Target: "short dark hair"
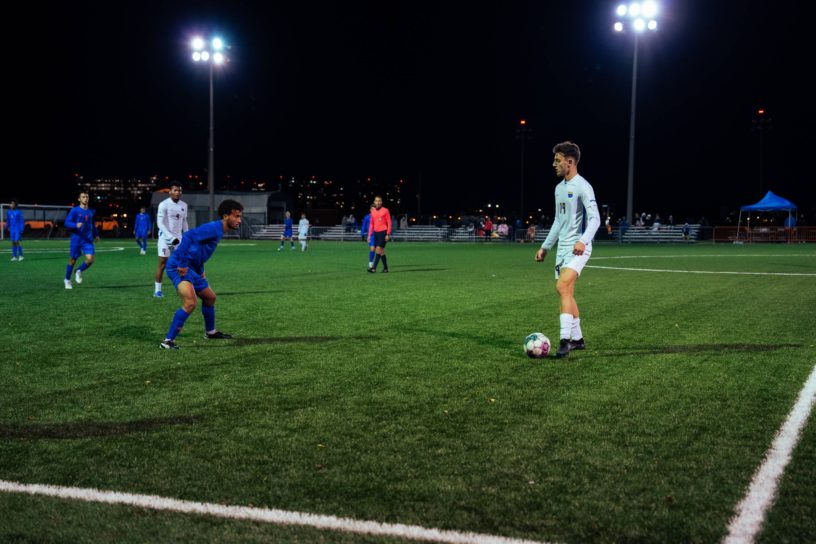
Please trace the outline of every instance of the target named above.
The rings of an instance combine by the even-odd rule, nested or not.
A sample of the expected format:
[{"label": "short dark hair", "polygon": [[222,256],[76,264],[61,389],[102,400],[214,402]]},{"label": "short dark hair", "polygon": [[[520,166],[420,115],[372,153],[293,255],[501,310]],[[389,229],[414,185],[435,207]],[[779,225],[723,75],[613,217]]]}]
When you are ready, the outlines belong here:
[{"label": "short dark hair", "polygon": [[17,199],[16,198],[12,198],[10,201],[10,203],[17,204],[19,204]]},{"label": "short dark hair", "polygon": [[182,184],[179,182],[171,182],[170,187],[171,191],[173,189],[171,188],[178,187],[179,189],[183,189]]},{"label": "short dark hair", "polygon": [[555,145],[553,148],[553,154],[561,153],[565,158],[570,157],[574,158],[576,163],[580,162],[581,153],[580,149],[578,145],[570,141],[565,141]]},{"label": "short dark hair", "polygon": [[243,211],[244,208],[240,202],[230,199],[228,199],[221,202],[218,207],[218,214],[219,218],[223,218],[226,215],[231,215],[234,210]]}]

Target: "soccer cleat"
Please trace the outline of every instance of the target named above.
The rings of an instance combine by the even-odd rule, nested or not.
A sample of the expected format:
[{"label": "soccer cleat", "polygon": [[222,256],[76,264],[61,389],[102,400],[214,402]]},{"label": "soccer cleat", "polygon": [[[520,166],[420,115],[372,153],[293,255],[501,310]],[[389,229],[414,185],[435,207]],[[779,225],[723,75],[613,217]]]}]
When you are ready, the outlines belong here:
[{"label": "soccer cleat", "polygon": [[155,291],[153,297],[156,298],[163,298],[163,294],[162,291]]},{"label": "soccer cleat", "polygon": [[165,340],[160,343],[160,349],[174,350],[178,350],[179,348],[175,342],[174,340],[165,339]]},{"label": "soccer cleat", "polygon": [[569,339],[565,339],[561,338],[558,349],[556,353],[556,358],[563,358],[568,356],[571,350],[571,343]]},{"label": "soccer cleat", "polygon": [[24,258],[21,254],[17,259],[18,261],[22,261]]},{"label": "soccer cleat", "polygon": [[586,349],[586,345],[584,339],[582,338],[580,339],[574,340],[570,340],[570,350],[582,350]]},{"label": "soccer cleat", "polygon": [[279,247],[277,251],[281,251],[283,249],[282,245],[281,247]]},{"label": "soccer cleat", "polygon": [[140,250],[140,255],[146,255],[146,254],[145,250]]},{"label": "soccer cleat", "polygon": [[11,262],[16,262],[18,260],[16,256],[15,256],[11,258]]},{"label": "soccer cleat", "polygon": [[204,339],[231,339],[234,337],[231,335],[217,330],[211,333],[205,332]]},{"label": "soccer cleat", "polygon": [[372,273],[376,273],[376,269],[372,268],[374,267],[369,267],[367,270],[367,272]]},{"label": "soccer cleat", "polygon": [[382,271],[382,273],[387,273],[389,271],[388,268],[384,268]]},{"label": "soccer cleat", "polygon": [[64,281],[65,289],[72,289],[72,285],[70,280],[69,279],[65,279]]},{"label": "soccer cleat", "polygon": [[78,284],[81,284],[83,280],[82,277],[82,271],[78,269],[75,273],[75,279]]},{"label": "soccer cleat", "polygon": [[295,247],[293,246],[291,246],[291,251],[295,251]]}]

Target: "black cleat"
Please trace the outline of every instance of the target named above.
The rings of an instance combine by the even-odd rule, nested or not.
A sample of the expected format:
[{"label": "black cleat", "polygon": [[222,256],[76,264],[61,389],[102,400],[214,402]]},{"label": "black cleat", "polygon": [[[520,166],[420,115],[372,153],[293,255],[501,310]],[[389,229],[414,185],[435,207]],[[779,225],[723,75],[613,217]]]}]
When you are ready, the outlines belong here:
[{"label": "black cleat", "polygon": [[384,268],[382,271],[382,273],[388,273],[389,269],[388,271],[388,268]]},{"label": "black cleat", "polygon": [[159,344],[161,349],[173,350],[177,350],[180,348],[178,347],[174,340],[173,340],[166,339]]},{"label": "black cleat", "polygon": [[204,339],[232,339],[233,337],[232,335],[216,330],[214,333],[205,332]]},{"label": "black cleat", "polygon": [[372,273],[376,273],[376,270],[372,267],[367,269],[367,272]]},{"label": "black cleat", "polygon": [[585,350],[586,346],[585,342],[583,338],[579,339],[570,341],[570,350]]},{"label": "black cleat", "polygon": [[561,339],[559,345],[556,355],[557,358],[563,358],[568,356],[571,350],[571,341],[568,339]]}]

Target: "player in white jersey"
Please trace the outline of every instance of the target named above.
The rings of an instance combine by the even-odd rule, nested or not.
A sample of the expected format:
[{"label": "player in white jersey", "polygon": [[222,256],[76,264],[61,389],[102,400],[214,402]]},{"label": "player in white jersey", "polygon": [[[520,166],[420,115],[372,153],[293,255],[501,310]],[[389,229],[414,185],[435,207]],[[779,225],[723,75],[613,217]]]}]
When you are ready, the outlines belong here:
[{"label": "player in white jersey", "polygon": [[154,297],[162,298],[162,279],[168,258],[181,241],[183,233],[189,230],[187,219],[188,207],[186,203],[181,201],[182,189],[180,185],[172,184],[169,193],[170,197],[159,204],[157,215],[158,233],[158,264],[155,279]]},{"label": "player in white jersey", "polygon": [[307,245],[307,241],[309,230],[310,224],[307,218],[305,213],[301,213],[301,218],[298,225],[298,239],[300,243],[302,248],[302,252],[305,252]]},{"label": "player in white jersey", "polygon": [[571,350],[586,349],[580,325],[579,311],[574,296],[575,283],[591,255],[593,238],[600,225],[600,218],[593,188],[586,179],[579,175],[577,168],[581,153],[579,147],[574,143],[567,141],[558,144],[553,148],[554,158],[553,165],[557,175],[563,179],[555,188],[555,219],[547,237],[535,256],[535,261],[542,262],[557,240],[558,244],[555,269],[556,289],[560,297],[560,341],[556,356],[560,358],[568,356]]}]

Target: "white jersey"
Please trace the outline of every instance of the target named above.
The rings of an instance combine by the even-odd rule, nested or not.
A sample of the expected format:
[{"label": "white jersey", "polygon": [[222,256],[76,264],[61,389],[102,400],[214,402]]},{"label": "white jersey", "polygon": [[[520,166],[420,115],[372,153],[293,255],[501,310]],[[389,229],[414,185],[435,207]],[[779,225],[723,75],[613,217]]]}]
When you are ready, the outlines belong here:
[{"label": "white jersey", "polygon": [[304,218],[299,221],[298,228],[298,233],[299,237],[306,237],[308,234],[310,224],[308,219]]},{"label": "white jersey", "polygon": [[175,239],[181,240],[183,233],[189,230],[187,219],[187,204],[181,200],[174,202],[170,197],[160,203],[157,214],[157,220],[159,231],[159,238],[169,244]]},{"label": "white jersey", "polygon": [[555,187],[555,219],[548,235],[541,247],[549,251],[558,240],[559,251],[571,250],[579,240],[587,246],[591,245],[594,236],[600,225],[600,218],[593,189],[587,180],[579,175],[577,175],[570,180],[563,180]]}]

